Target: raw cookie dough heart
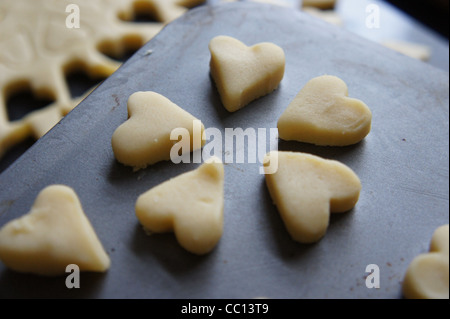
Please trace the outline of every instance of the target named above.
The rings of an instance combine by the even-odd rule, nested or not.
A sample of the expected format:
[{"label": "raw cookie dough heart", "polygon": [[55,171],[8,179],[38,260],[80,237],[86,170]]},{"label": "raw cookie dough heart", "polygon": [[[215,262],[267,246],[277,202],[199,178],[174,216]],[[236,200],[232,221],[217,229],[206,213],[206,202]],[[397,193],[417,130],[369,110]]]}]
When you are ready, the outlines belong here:
[{"label": "raw cookie dough heart", "polygon": [[215,82],[223,104],[226,109],[230,112],[237,111],[254,100],[270,93],[276,89],[284,76],[285,64],[285,58],[284,51],[279,47],[272,43],[262,43],[249,47],[238,40],[228,36],[218,36],[211,40],[209,46],[211,57],[210,65],[211,75]]},{"label": "raw cookie dough heart", "polygon": [[0,258],[6,266],[16,271],[51,276],[64,274],[67,266],[71,264],[76,264],[83,271],[104,272],[110,267],[110,260],[89,221],[83,211],[79,200],[76,194],[71,188],[61,185],[52,185],[41,191],[30,211],[27,215],[6,224],[0,231]]},{"label": "raw cookie dough heart", "polygon": [[426,254],[422,254],[416,257],[411,263],[408,268],[403,281],[403,294],[406,299],[449,299],[449,224],[438,228],[433,235],[430,247],[430,252]]},{"label": "raw cookie dough heart", "polygon": [[[180,128],[184,128],[189,131],[191,142],[191,150],[199,149],[205,142],[203,138],[204,127],[199,120],[160,94],[153,92],[136,92],[129,97],[128,104],[129,119],[116,129],[112,137],[112,146],[116,159],[123,164],[139,169],[146,167],[157,162],[170,159],[170,150],[177,141],[170,139],[171,132],[175,129]],[[196,127],[196,122],[198,125],[198,133]]]},{"label": "raw cookie dough heart", "polygon": [[334,76],[325,75],[312,79],[304,86],[279,119],[278,124],[279,135],[282,140],[292,140],[326,146],[344,146],[358,143],[367,136],[371,129],[372,114],[368,106],[361,101],[356,99],[349,98],[347,85],[340,79]]},{"label": "raw cookie dough heart", "polygon": [[211,251],[216,245],[221,237],[223,231],[224,183],[224,170],[222,162],[217,158],[212,158],[197,169],[174,178],[155,187],[140,196],[136,203],[136,215],[142,225],[149,231],[159,233],[173,231],[180,245],[194,254],[205,254]]},{"label": "raw cookie dough heart", "polygon": [[330,212],[335,213],[346,212],[353,208],[358,201],[361,188],[361,184],[359,178],[350,168],[339,162],[331,160],[326,160],[319,157],[303,153],[283,152],[273,151],[266,155],[264,168],[269,167],[265,164],[278,162],[278,170],[274,173],[266,173],[265,178],[271,196],[274,201],[289,233],[294,240],[303,243],[311,243],[316,242],[324,236],[328,227]]}]

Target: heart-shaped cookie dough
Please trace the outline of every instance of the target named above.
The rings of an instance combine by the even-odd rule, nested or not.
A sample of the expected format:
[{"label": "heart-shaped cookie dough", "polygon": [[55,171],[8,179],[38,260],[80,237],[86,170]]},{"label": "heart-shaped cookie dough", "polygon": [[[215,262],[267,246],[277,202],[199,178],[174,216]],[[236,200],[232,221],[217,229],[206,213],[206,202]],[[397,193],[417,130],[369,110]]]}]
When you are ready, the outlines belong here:
[{"label": "heart-shaped cookie dough", "polygon": [[304,86],[279,119],[278,124],[279,135],[282,140],[292,140],[324,146],[345,146],[358,143],[368,135],[371,129],[372,114],[368,106],[359,100],[348,97],[348,89],[346,84],[340,78],[333,76],[326,75],[312,79]]},{"label": "heart-shaped cookie dough", "polygon": [[151,189],[139,197],[135,206],[137,218],[144,227],[151,232],[159,233],[173,231],[180,245],[192,253],[201,255],[209,252],[215,247],[222,235],[223,230],[224,182],[224,170],[222,162],[217,158],[213,157],[194,171],[182,174]]},{"label": "heart-shaped cookie dough", "polygon": [[[201,148],[205,142],[203,138],[204,127],[199,120],[175,104],[165,97],[155,92],[136,92],[129,97],[128,104],[128,109],[129,119],[116,129],[112,137],[112,146],[116,159],[123,164],[138,169],[144,168],[157,162],[170,159],[170,153],[173,146],[178,140],[171,140],[171,134],[174,129],[184,128],[190,133],[190,151]],[[200,125],[196,128],[196,123]]]},{"label": "heart-shaped cookie dough", "polygon": [[271,196],[282,218],[289,233],[294,240],[303,243],[312,243],[321,239],[325,234],[328,227],[330,212],[335,213],[346,212],[353,208],[358,201],[361,188],[361,184],[359,178],[350,168],[339,162],[332,160],[327,160],[316,156],[303,153],[283,152],[272,151],[266,155],[264,162],[266,169],[270,163],[278,163],[278,169],[275,173],[271,172],[265,175],[267,185]]},{"label": "heart-shaped cookie dough", "polygon": [[429,253],[419,255],[412,261],[407,270],[404,278],[402,287],[404,297],[408,299],[449,299],[449,225],[445,225],[438,228],[434,233],[431,241]]},{"label": "heart-shaped cookie dough", "polygon": [[214,80],[224,106],[229,112],[237,111],[254,100],[270,93],[276,89],[284,76],[285,64],[285,58],[284,51],[279,47],[272,43],[262,43],[249,47],[238,40],[228,36],[218,36],[211,40],[209,46],[211,57],[210,65],[211,75]]},{"label": "heart-shaped cookie dough", "polygon": [[80,202],[76,194],[71,188],[61,185],[52,185],[41,191],[30,211],[27,215],[7,223],[0,231],[0,258],[4,264],[15,271],[50,276],[54,276],[64,274],[67,266],[74,263],[83,271],[104,272],[110,267],[110,260],[89,221],[84,213]]}]

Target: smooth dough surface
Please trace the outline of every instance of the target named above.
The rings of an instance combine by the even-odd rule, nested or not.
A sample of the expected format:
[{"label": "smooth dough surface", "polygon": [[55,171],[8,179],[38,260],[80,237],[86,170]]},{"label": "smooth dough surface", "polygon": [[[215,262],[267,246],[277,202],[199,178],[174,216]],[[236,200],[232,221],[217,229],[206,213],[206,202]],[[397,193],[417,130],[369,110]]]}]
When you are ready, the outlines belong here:
[{"label": "smooth dough surface", "polygon": [[208,253],[216,246],[222,235],[223,229],[224,183],[224,168],[222,162],[217,158],[212,158],[195,170],[185,173],[167,181],[151,189],[139,197],[135,205],[136,215],[142,226],[151,232],[160,233],[173,231],[180,245],[190,252],[199,255]]},{"label": "smooth dough surface", "polygon": [[429,253],[417,256],[411,263],[408,268],[403,283],[403,294],[406,299],[449,299],[449,256],[441,253]]},{"label": "smooth dough surface", "polygon": [[303,243],[311,243],[316,242],[324,236],[328,227],[330,213],[337,213],[349,211],[355,206],[359,198],[361,187],[360,179],[352,170],[342,163],[332,160],[327,160],[310,154],[289,152],[274,151],[266,154],[265,163],[278,163],[278,170],[274,173],[265,175],[267,185],[271,196],[291,237],[296,241]]},{"label": "smooth dough surface", "polygon": [[368,135],[371,129],[372,114],[369,108],[366,104],[359,100],[348,97],[348,88],[344,81],[335,76],[326,75],[315,78],[309,81],[301,90],[280,117],[278,123],[278,129],[280,138],[284,140],[291,140],[325,146],[345,146],[358,143]]},{"label": "smooth dough surface", "polygon": [[[157,162],[170,159],[170,153],[173,146],[177,141],[170,138],[173,130],[180,128],[185,129],[189,132],[190,138],[190,151],[195,150],[200,148],[205,142],[203,138],[204,127],[199,120],[175,104],[165,97],[155,92],[147,91],[149,92],[137,92],[132,94],[128,101],[128,109],[129,119],[117,128],[112,137],[111,143],[116,159],[122,164],[139,169],[144,168]],[[196,131],[196,124],[200,124]]]},{"label": "smooth dough surface", "polygon": [[234,112],[244,107],[254,100],[270,93],[276,89],[284,76],[285,64],[285,57],[283,49],[272,43],[265,42],[249,47],[237,39],[227,36],[219,36],[214,38],[210,42],[209,47],[211,54],[210,67],[211,75],[214,80],[224,106],[230,112]]},{"label": "smooth dough surface", "polygon": [[55,276],[65,274],[66,267],[71,264],[76,264],[82,271],[105,272],[110,266],[110,260],[85,214],[76,193],[69,187],[62,185],[52,185],[41,191],[35,201],[29,213],[20,218],[9,222],[0,231],[0,258],[7,267],[19,272],[30,273],[48,276]]},{"label": "smooth dough surface", "polygon": [[406,299],[449,299],[449,225],[443,225],[437,229],[432,236],[429,253],[419,255],[411,262],[406,272],[403,282],[403,294]]}]

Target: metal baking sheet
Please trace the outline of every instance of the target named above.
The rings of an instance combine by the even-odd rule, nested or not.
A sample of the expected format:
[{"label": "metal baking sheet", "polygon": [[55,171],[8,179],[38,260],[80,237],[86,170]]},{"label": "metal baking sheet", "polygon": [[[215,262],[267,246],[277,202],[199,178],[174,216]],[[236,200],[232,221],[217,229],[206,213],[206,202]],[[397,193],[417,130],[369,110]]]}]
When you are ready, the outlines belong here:
[{"label": "metal baking sheet", "polygon": [[[65,277],[49,278],[15,273],[0,263],[0,298],[256,298],[401,298],[401,284],[405,271],[414,257],[427,251],[432,234],[437,227],[449,223],[449,82],[447,73],[289,9],[250,3],[236,3],[195,9],[169,25],[139,51],[55,127],[0,176],[0,226],[28,212],[40,190],[51,184],[67,184],[76,191],[88,216],[112,261],[111,269],[105,274],[81,273],[81,289],[66,289]],[[127,119],[127,98],[136,91],[155,91],[167,97],[203,121],[206,128],[275,128],[278,118],[303,85],[312,78],[324,74],[337,75],[348,84],[350,96],[364,100],[373,111],[373,130],[361,144],[342,148],[318,147],[300,143],[267,140],[266,146],[287,150],[306,152],[341,161],[353,169],[361,179],[363,187],[359,202],[351,212],[332,216],[327,234],[320,242],[312,245],[302,245],[291,240],[268,193],[263,176],[259,174],[260,164],[226,164],[225,169],[225,219],[223,236],[213,252],[203,257],[192,255],[179,246],[172,234],[147,236],[135,217],[134,204],[140,194],[163,181],[196,168],[198,164],[176,164],[163,162],[136,173],[115,161],[110,142],[113,131]],[[286,55],[286,74],[278,90],[235,113],[228,113],[223,107],[209,73],[209,41],[216,35],[231,35],[250,45],[268,41],[283,47]],[[366,288],[366,266],[377,264],[380,270],[380,289]]]}]

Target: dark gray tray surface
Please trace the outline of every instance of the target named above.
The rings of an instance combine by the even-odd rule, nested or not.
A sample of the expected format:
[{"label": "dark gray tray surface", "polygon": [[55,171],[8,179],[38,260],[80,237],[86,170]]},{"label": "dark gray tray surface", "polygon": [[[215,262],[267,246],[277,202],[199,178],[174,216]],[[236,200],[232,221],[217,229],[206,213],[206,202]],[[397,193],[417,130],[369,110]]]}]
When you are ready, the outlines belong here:
[{"label": "dark gray tray surface", "polygon": [[[0,266],[0,297],[167,298],[251,298],[264,296],[270,298],[400,298],[403,275],[412,259],[427,250],[433,231],[449,221],[449,89],[448,74],[299,13],[283,8],[245,3],[198,8],[168,26],[137,53],[52,130],[0,176],[0,226],[28,212],[40,190],[51,184],[67,184],[75,189],[89,218],[112,261],[111,269],[105,274],[82,273],[81,288],[70,290],[65,287],[65,277],[49,278],[19,274]],[[126,99],[134,92],[152,90],[164,95],[203,121],[205,127],[226,128],[275,128],[278,118],[303,85],[312,78],[324,74],[339,75],[348,85],[351,97],[363,99],[373,111],[373,130],[361,144],[343,148],[317,147],[295,142],[270,141],[282,150],[302,151],[341,161],[353,169],[361,179],[363,188],[359,202],[350,213],[333,216],[326,236],[315,245],[301,245],[291,240],[271,200],[258,164],[228,164],[225,168],[225,220],[223,237],[212,254],[201,257],[195,256],[180,248],[172,234],[146,236],[134,214],[134,204],[140,194],[163,181],[195,168],[199,164],[160,163],[135,173],[115,161],[110,143],[113,132],[127,117]],[[268,40],[282,47],[286,54],[286,74],[278,90],[235,113],[228,113],[222,106],[209,73],[209,42],[215,35],[231,35],[250,45]],[[380,289],[368,289],[365,284],[366,268],[370,264],[378,264],[382,281]]]}]

